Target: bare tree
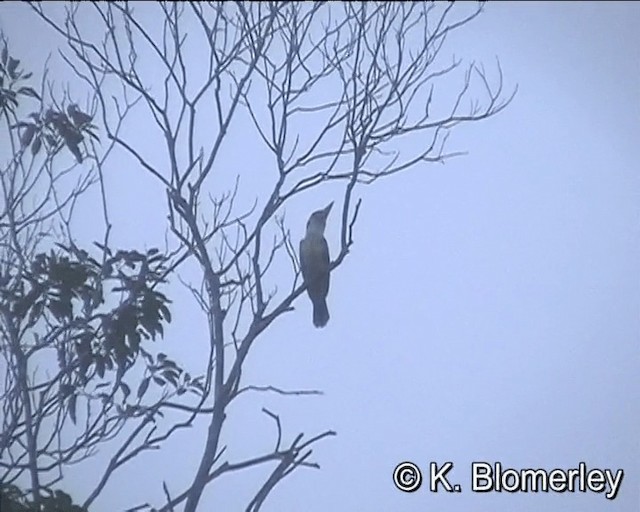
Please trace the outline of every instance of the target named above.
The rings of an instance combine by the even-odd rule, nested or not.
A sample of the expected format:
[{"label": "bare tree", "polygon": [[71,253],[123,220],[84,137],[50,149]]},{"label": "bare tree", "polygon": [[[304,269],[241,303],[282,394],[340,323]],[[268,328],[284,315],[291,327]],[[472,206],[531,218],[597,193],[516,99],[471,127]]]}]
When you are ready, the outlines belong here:
[{"label": "bare tree", "polygon": [[[247,505],[246,511],[258,511],[273,488],[299,466],[318,467],[310,459],[313,444],[335,432],[327,431],[308,437],[301,433],[285,444],[279,415],[264,409],[277,425],[277,446],[253,458],[236,461],[228,459],[221,436],[230,404],[242,393],[266,390],[283,393],[301,393],[244,383],[242,368],[251,349],[265,330],[293,309],[294,302],[304,290],[293,239],[283,214],[285,206],[328,187],[339,205],[340,239],[330,269],[335,270],[349,254],[361,200],[357,196],[361,187],[424,164],[441,163],[460,153],[446,150],[447,136],[455,125],[489,118],[504,109],[516,93],[504,97],[501,70],[497,65],[497,80],[492,81],[481,66],[444,60],[443,49],[450,34],[466,25],[482,11],[479,4],[468,12],[450,3],[241,3],[69,4],[64,18],[35,2],[31,8],[66,41],[65,61],[95,95],[101,128],[114,148],[128,154],[138,166],[129,172],[143,172],[166,190],[168,226],[172,247],[164,276],[169,277],[189,261],[197,263],[203,286],[189,285],[207,320],[207,366],[202,379],[202,394],[156,406],[185,414],[168,432],[191,425],[198,415],[209,419],[201,457],[190,484],[173,497],[165,485],[165,511],[184,503],[184,511],[195,512],[205,487],[223,474],[269,463],[273,469]],[[231,130],[242,125],[242,151],[253,148],[270,156],[259,172],[272,180],[249,207],[242,205],[240,181],[258,172],[223,168]],[[162,143],[163,158],[141,138],[123,135],[127,121]],[[112,471],[140,452],[117,452],[97,491],[101,490]],[[273,285],[276,265],[289,264],[290,280]],[[227,189],[224,180],[235,173],[235,184]],[[148,425],[141,425],[133,434],[142,436]]]}]

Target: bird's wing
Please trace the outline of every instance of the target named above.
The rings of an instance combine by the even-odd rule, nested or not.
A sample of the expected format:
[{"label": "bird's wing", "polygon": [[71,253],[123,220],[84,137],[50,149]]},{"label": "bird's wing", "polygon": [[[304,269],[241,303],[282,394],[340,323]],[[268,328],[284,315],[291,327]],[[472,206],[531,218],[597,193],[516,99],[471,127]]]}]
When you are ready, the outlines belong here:
[{"label": "bird's wing", "polygon": [[330,281],[330,259],[328,245],[325,239],[322,238],[321,258],[322,264],[322,293],[325,298],[328,294]]},{"label": "bird's wing", "polygon": [[326,297],[329,287],[329,271],[330,261],[328,245],[325,239],[322,237],[314,239],[304,238],[300,244],[300,257],[301,269],[304,280],[307,285],[310,295],[315,296]]},{"label": "bird's wing", "polygon": [[300,266],[304,281],[307,282],[309,274],[309,260],[307,246],[307,240],[303,238],[300,242],[299,246]]}]

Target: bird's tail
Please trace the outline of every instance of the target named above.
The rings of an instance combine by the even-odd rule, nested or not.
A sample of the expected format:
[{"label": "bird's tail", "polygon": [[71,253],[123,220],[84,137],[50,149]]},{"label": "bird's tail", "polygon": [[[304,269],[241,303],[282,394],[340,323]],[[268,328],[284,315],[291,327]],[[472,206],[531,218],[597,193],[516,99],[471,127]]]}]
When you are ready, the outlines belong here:
[{"label": "bird's tail", "polygon": [[329,314],[326,301],[324,298],[314,301],[313,306],[313,323],[315,327],[324,327],[327,323],[329,319]]}]

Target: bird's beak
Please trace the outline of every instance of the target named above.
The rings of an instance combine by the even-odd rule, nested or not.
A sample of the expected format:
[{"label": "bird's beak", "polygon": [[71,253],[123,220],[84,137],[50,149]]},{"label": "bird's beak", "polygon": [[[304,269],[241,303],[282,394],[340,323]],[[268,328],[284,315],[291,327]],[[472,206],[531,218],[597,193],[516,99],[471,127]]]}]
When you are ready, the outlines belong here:
[{"label": "bird's beak", "polygon": [[323,210],[324,214],[324,218],[326,219],[327,218],[334,203],[333,201]]}]

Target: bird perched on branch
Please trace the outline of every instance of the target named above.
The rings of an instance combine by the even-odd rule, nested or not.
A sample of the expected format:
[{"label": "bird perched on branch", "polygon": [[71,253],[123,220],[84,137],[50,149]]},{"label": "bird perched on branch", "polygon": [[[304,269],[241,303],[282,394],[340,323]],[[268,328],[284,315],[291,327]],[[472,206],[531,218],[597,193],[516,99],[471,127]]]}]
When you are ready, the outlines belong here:
[{"label": "bird perched on branch", "polygon": [[333,201],[326,207],[313,213],[307,222],[306,235],[300,242],[300,261],[303,278],[307,287],[307,291],[313,305],[313,324],[317,327],[324,327],[330,319],[326,301],[329,288],[330,274],[330,261],[328,245],[324,237],[324,232],[327,218],[332,207]]}]

